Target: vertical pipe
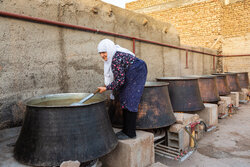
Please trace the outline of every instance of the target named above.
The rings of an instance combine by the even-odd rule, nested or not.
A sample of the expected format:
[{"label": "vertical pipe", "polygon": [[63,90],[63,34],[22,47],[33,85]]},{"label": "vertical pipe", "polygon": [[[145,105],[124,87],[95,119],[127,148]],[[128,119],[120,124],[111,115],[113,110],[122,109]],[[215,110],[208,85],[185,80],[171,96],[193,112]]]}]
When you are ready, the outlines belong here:
[{"label": "vertical pipe", "polygon": [[215,70],[215,56],[213,56],[213,70]]},{"label": "vertical pipe", "polygon": [[186,50],[186,67],[184,68],[188,69],[188,50]]},{"label": "vertical pipe", "polygon": [[[191,137],[190,143],[190,147],[192,147],[193,148],[195,144],[193,138]],[[191,128],[192,133],[191,133],[194,138],[195,136],[195,130]]]},{"label": "vertical pipe", "polygon": [[135,55],[135,38],[133,38],[133,52]]}]

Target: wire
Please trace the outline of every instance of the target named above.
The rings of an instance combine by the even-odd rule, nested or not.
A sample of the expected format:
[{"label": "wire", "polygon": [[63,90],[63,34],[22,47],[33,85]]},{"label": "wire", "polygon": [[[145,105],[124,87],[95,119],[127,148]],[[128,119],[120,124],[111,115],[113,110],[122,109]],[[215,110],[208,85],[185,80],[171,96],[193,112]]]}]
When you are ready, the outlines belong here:
[{"label": "wire", "polygon": [[197,143],[197,142],[194,136],[188,131],[186,125],[184,129],[185,129],[185,130],[190,136],[194,141],[195,145],[194,147],[194,151],[196,151],[198,146]]},{"label": "wire", "polygon": [[205,122],[204,121],[200,121],[199,125],[200,124],[204,124],[205,128],[205,131],[206,133],[208,128]]}]

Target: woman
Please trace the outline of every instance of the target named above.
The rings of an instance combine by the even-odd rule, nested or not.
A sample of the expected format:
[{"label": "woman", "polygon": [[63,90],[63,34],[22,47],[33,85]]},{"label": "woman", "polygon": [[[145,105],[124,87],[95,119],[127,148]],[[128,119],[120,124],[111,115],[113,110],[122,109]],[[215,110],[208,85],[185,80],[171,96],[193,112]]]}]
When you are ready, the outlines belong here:
[{"label": "woman", "polygon": [[147,68],[146,64],[142,59],[136,58],[134,54],[128,50],[119,46],[120,45],[115,45],[112,41],[108,39],[104,39],[99,43],[98,47],[98,51],[100,55],[104,60],[104,73],[105,83],[106,87],[97,87],[101,93],[107,90],[115,90],[119,91],[120,99],[120,103],[122,107],[123,115],[123,120],[124,124],[123,126],[123,130],[117,133],[116,134],[118,139],[122,140],[136,137],[136,120],[138,108],[143,91],[146,80],[147,74]]}]

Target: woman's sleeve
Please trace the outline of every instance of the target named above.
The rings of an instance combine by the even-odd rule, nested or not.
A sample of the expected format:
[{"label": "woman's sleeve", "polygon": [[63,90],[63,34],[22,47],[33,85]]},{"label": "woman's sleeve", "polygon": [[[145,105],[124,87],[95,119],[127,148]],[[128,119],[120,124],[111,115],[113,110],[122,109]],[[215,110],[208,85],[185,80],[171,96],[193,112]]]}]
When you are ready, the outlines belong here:
[{"label": "woman's sleeve", "polygon": [[107,90],[117,90],[122,86],[124,85],[125,81],[125,70],[123,62],[123,59],[121,58],[115,58],[113,62],[112,60],[112,70],[114,77],[114,81],[110,84],[107,86],[106,85]]}]

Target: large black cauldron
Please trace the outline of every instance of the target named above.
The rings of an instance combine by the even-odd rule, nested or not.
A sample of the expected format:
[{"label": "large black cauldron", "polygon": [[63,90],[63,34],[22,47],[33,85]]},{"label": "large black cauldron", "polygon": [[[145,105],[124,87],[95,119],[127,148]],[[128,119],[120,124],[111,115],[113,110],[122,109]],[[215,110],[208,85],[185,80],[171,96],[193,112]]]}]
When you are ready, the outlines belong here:
[{"label": "large black cauldron", "polygon": [[[175,123],[176,121],[171,104],[169,96],[168,87],[168,83],[152,82],[146,82],[146,83],[141,100],[139,106],[137,118],[136,123],[136,129],[152,129],[164,127],[169,126]],[[111,101],[110,109],[109,111],[111,120],[113,125],[117,127],[122,127],[123,123],[122,108],[121,110],[119,99],[119,93],[116,93],[116,97],[114,101]]]},{"label": "large black cauldron", "polygon": [[240,92],[241,90],[240,83],[239,85],[239,80],[237,74],[238,73],[230,72],[226,72],[225,74],[227,75],[227,79],[230,90],[230,91],[235,92]]},{"label": "large black cauldron", "polygon": [[175,112],[187,112],[198,111],[204,109],[205,107],[202,101],[202,99],[200,93],[198,82],[198,78],[184,77],[160,77],[162,78],[157,78],[157,81],[162,81],[169,82],[169,92],[171,103]]},{"label": "large black cauldron", "polygon": [[67,93],[63,94],[55,94],[31,98],[25,102],[27,107],[24,122],[14,150],[14,156],[19,162],[34,166],[59,166],[64,161],[73,160],[77,160],[80,162],[85,162],[93,160],[106,154],[115,148],[117,144],[117,140],[112,128],[108,115],[105,109],[105,98],[99,94],[94,96],[93,98],[86,102],[86,105],[74,106],[70,106],[71,103],[81,101],[79,100],[88,95],[87,93]]},{"label": "large black cauldron", "polygon": [[211,75],[215,75],[216,77],[216,83],[220,97],[221,96],[229,95],[230,94],[230,90],[227,79],[227,75],[222,73],[215,73]]},{"label": "large black cauldron", "polygon": [[238,80],[239,80],[239,84],[241,88],[249,88],[249,81],[248,72],[237,72]]},{"label": "large black cauldron", "polygon": [[216,76],[210,75],[190,75],[185,77],[193,77],[198,78],[199,89],[200,91],[201,97],[204,103],[217,103],[220,99],[219,94],[216,83]]}]

